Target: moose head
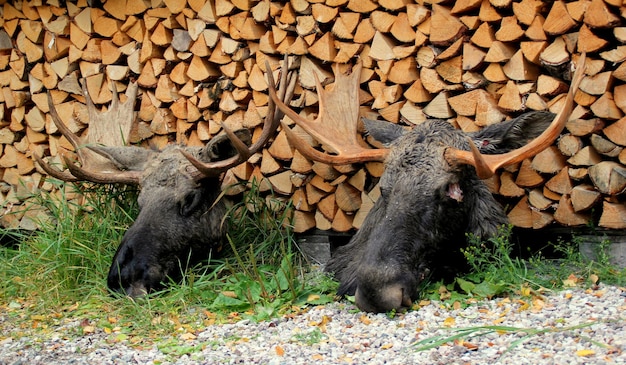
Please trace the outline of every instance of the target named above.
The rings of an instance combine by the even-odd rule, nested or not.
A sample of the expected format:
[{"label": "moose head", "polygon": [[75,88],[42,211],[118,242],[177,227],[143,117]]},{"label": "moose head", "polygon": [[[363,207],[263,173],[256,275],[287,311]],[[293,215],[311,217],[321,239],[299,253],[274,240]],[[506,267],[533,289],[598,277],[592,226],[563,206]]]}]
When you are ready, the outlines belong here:
[{"label": "moose head", "polygon": [[506,215],[481,179],[489,178],[500,168],[523,161],[551,145],[563,128],[572,110],[574,95],[583,76],[584,54],[580,59],[562,110],[555,116],[549,112],[531,112],[509,121],[487,127],[468,136],[445,120],[429,120],[409,130],[395,124],[364,120],[365,131],[387,147],[373,150],[358,135],[360,65],[354,66],[351,75],[343,74],[335,67],[335,84],[325,90],[317,79],[320,112],[315,120],[307,120],[282,103],[270,79],[270,96],[284,113],[332,154],[324,153],[301,138],[285,124],[284,128],[291,144],[309,159],[333,165],[341,165],[371,161],[385,162],[385,170],[379,181],[380,196],[351,241],[334,252],[326,267],[340,283],[338,295],[355,295],[356,305],[363,311],[380,312],[409,307],[417,297],[420,282],[430,276],[443,277],[454,274],[465,262],[460,250],[465,245],[467,232],[485,238],[496,234],[498,227],[506,222]]},{"label": "moose head", "polygon": [[[83,140],[71,132],[59,116],[49,94],[50,114],[55,125],[73,146],[80,161],[80,166],[64,156],[67,171],[61,171],[46,163],[41,156],[35,156],[38,163],[49,175],[68,182],[88,181],[99,184],[130,184],[140,187],[138,199],[139,215],[123,237],[110,268],[107,283],[111,290],[133,296],[139,296],[163,286],[167,280],[180,278],[185,268],[208,258],[211,252],[221,246],[227,228],[223,222],[228,209],[221,192],[221,175],[230,168],[243,162],[263,148],[276,131],[282,115],[270,101],[260,137],[250,145],[251,136],[247,128],[234,132],[222,124],[223,133],[216,136],[203,147],[169,145],[161,151],[124,145],[135,117],[134,106],[138,88],[134,82],[127,89],[125,102],[121,104],[114,86],[111,107],[106,112],[98,112],[83,84],[90,121],[87,139]],[[287,102],[292,96],[296,78],[288,75],[287,58],[285,58],[281,80],[281,99]],[[103,146],[99,144],[107,137],[117,139],[116,146]],[[266,63],[268,73],[272,72],[270,65]]]}]

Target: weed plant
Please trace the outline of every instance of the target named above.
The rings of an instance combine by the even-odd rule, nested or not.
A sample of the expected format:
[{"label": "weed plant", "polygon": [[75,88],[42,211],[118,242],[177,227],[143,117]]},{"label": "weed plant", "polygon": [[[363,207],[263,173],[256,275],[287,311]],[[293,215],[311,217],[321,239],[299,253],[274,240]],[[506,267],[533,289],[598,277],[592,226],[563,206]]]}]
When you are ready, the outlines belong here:
[{"label": "weed plant", "polygon": [[458,277],[451,283],[436,282],[425,289],[426,297],[433,299],[442,299],[449,303],[462,302],[469,297],[480,299],[509,294],[529,294],[557,290],[577,285],[592,286],[601,281],[608,284],[621,285],[626,284],[626,269],[620,269],[610,264],[606,242],[597,246],[596,261],[586,260],[578,250],[580,238],[575,238],[570,242],[558,241],[550,245],[559,254],[558,258],[548,259],[539,252],[533,254],[526,260],[513,255],[514,246],[510,239],[512,226],[503,226],[495,236],[485,240],[473,235],[468,235],[468,246],[462,250],[470,269],[467,273]]},{"label": "weed plant", "polygon": [[[3,247],[1,251],[0,276],[3,300],[7,297],[38,298],[35,302],[48,306],[56,306],[69,300],[89,297],[104,292],[104,282],[113,254],[125,230],[131,223],[138,210],[136,206],[136,192],[129,188],[116,188],[108,185],[95,189],[89,187],[59,185],[58,194],[43,192],[33,200],[33,205],[44,209],[50,213],[50,218],[39,222],[40,230],[34,234],[4,230],[2,234],[13,235],[18,244],[10,248]],[[80,205],[69,197],[84,196],[84,204]]]},{"label": "weed plant", "polygon": [[[23,328],[42,329],[65,320],[80,320],[82,330],[103,330],[120,340],[132,337],[138,344],[159,336],[194,330],[218,321],[235,321],[241,318],[263,320],[310,304],[325,303],[332,300],[336,284],[321,273],[309,272],[297,248],[290,222],[290,206],[276,199],[261,197],[255,183],[239,203],[234,205],[225,219],[230,227],[226,247],[207,261],[187,271],[180,282],[172,282],[161,291],[136,299],[111,294],[106,287],[106,278],[114,253],[124,234],[137,215],[136,190],[125,187],[59,184],[59,194],[42,193],[36,200],[52,217],[39,223],[41,230],[32,235],[6,230],[0,231],[0,235],[11,235],[20,243],[10,247],[0,247],[0,307]],[[78,192],[82,198],[81,204],[71,202]]]},{"label": "weed plant", "polygon": [[[620,269],[610,264],[606,241],[597,246],[596,261],[586,260],[578,250],[580,238],[574,238],[572,243],[559,241],[551,245],[561,256],[556,259],[547,259],[538,252],[526,260],[512,256],[513,246],[510,240],[511,227],[503,227],[497,235],[485,241],[475,236],[468,236],[469,246],[462,251],[470,267],[470,272],[445,285],[441,282],[431,284],[425,291],[425,296],[430,299],[442,301],[445,306],[457,308],[470,305],[478,300],[498,296],[512,295],[526,299],[540,295],[547,291],[554,291],[575,286],[592,287],[600,282],[623,286],[626,282],[626,269]],[[592,320],[577,325],[560,327],[550,326],[543,328],[528,328],[499,325],[456,328],[444,328],[445,334],[420,339],[413,344],[415,351],[424,351],[457,341],[469,340],[492,333],[517,333],[520,337],[511,343],[502,356],[533,337],[548,333],[567,332],[593,326],[606,320]],[[606,348],[610,345],[587,339],[595,345]]]}]

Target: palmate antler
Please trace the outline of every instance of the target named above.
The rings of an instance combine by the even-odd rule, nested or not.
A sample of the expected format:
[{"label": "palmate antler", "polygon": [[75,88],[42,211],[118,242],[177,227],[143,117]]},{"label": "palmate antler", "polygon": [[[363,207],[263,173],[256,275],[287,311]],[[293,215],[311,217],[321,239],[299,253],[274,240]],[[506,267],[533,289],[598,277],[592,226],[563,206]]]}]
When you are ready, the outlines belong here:
[{"label": "palmate antler", "polygon": [[[282,115],[275,105],[272,98],[269,100],[268,111],[265,119],[261,135],[256,142],[249,147],[238,138],[233,131],[224,124],[221,126],[233,145],[238,152],[235,156],[224,160],[212,162],[204,162],[199,160],[186,151],[181,151],[184,155],[198,170],[201,175],[196,176],[196,179],[213,176],[218,176],[223,172],[235,166],[239,165],[261,149],[273,135],[277,128]],[[281,77],[279,95],[278,97],[281,103],[290,101],[293,96],[297,75],[289,72],[288,62],[288,58],[285,54],[281,71]],[[266,62],[266,69],[270,79],[273,81],[270,65]]]},{"label": "palmate antler", "polygon": [[319,100],[319,114],[315,120],[310,121],[299,115],[280,100],[276,94],[273,77],[269,79],[269,94],[280,110],[319,142],[332,150],[336,155],[325,154],[315,149],[291,130],[288,126],[284,125],[284,129],[290,142],[305,156],[313,160],[331,164],[347,164],[368,161],[384,161],[388,153],[387,149],[369,149],[357,133],[357,126],[359,118],[359,88],[361,69],[361,64],[357,64],[350,75],[346,75],[340,72],[336,64],[333,69],[335,76],[334,88],[325,91],[316,75],[316,88]]},{"label": "palmate antler", "polygon": [[112,103],[108,110],[101,112],[95,106],[89,95],[85,83],[81,82],[87,105],[89,120],[89,128],[87,140],[83,140],[70,131],[60,118],[49,93],[48,100],[52,120],[61,133],[65,136],[72,145],[78,156],[82,168],[76,165],[63,155],[63,159],[69,171],[60,171],[46,163],[41,156],[35,154],[34,158],[47,174],[64,181],[73,182],[84,180],[99,183],[115,183],[138,184],[140,173],[135,171],[123,171],[116,168],[111,162],[97,154],[97,150],[92,150],[89,146],[105,143],[111,145],[123,146],[127,139],[135,117],[134,106],[139,86],[135,83],[129,84],[125,93],[127,99],[124,103],[120,103],[117,89],[113,86]]},{"label": "palmate antler", "polygon": [[[319,98],[319,115],[315,120],[310,121],[302,117],[278,99],[272,78],[270,81],[269,94],[279,108],[309,134],[337,154],[330,155],[315,149],[285,125],[284,128],[291,143],[307,158],[329,164],[345,164],[372,161],[384,161],[390,150],[384,148],[372,149],[365,147],[365,143],[358,137],[357,128],[359,117],[359,109],[358,94],[361,65],[357,64],[350,75],[340,73],[336,64],[333,69],[335,76],[334,88],[329,91],[324,90],[316,76],[316,87]],[[574,96],[584,75],[585,63],[585,53],[580,58],[563,108],[550,125],[541,135],[523,147],[501,155],[482,155],[470,140],[471,152],[447,147],[444,156],[450,165],[468,164],[474,166],[479,177],[483,179],[493,176],[499,168],[519,162],[536,154],[551,145],[562,130],[572,111]]]},{"label": "palmate antler", "polygon": [[[121,170],[115,166],[107,152],[99,146],[103,144],[109,147],[116,146],[121,147],[125,145],[133,122],[135,118],[134,105],[138,89],[136,82],[128,86],[126,93],[127,99],[124,103],[120,103],[115,86],[113,90],[113,98],[110,108],[104,112],[98,111],[92,101],[84,84],[83,91],[86,98],[90,121],[87,142],[83,140],[70,131],[60,118],[49,94],[50,116],[59,130],[70,142],[78,155],[80,167],[63,155],[63,160],[69,171],[60,171],[46,163],[39,154],[34,156],[39,165],[50,175],[64,181],[74,182],[79,181],[89,181],[97,183],[114,183],[139,184],[142,174],[142,170]],[[281,115],[271,101],[260,138],[250,148],[243,142],[229,129],[224,125],[222,126],[227,136],[238,153],[233,157],[223,160],[208,163],[198,160],[183,149],[179,150],[197,169],[196,173],[191,173],[190,177],[197,181],[209,177],[216,177],[228,169],[241,163],[262,148],[273,135],[278,126]],[[281,98],[287,101],[291,99],[295,87],[296,77],[288,78],[287,56],[285,57],[281,85]]]}]

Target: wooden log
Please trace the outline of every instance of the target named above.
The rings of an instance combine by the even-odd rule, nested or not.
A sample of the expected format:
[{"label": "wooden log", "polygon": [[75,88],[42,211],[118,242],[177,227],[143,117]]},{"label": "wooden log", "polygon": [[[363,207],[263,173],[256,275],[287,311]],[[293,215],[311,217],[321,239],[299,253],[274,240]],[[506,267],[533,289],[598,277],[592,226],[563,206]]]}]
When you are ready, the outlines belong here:
[{"label": "wooden log", "polygon": [[433,4],[432,8],[430,42],[436,45],[449,45],[455,41],[467,31],[467,27],[451,14],[450,10],[440,5]]},{"label": "wooden log", "polygon": [[545,32],[551,35],[557,35],[564,34],[577,24],[575,21],[570,15],[564,2],[562,1],[555,1],[552,6],[546,18],[543,28]]},{"label": "wooden log", "polygon": [[501,16],[490,1],[483,0],[480,7],[479,14],[479,19],[484,22],[496,22],[501,20]]},{"label": "wooden log", "polygon": [[361,197],[361,206],[355,215],[352,224],[355,229],[359,229],[362,227],[364,219],[374,206],[375,201],[370,195],[365,192],[362,192]]},{"label": "wooden log", "polygon": [[545,186],[549,189],[554,192],[562,195],[570,193],[573,187],[573,185],[569,175],[568,167],[567,166],[562,169],[556,175],[546,182]]},{"label": "wooden log", "polygon": [[346,214],[345,212],[339,209],[336,214],[332,222],[332,229],[338,232],[347,232],[352,229],[354,216]]},{"label": "wooden log", "polygon": [[591,0],[584,13],[584,23],[590,27],[595,28],[610,28],[620,24],[620,18],[611,12],[603,0]]},{"label": "wooden log", "polygon": [[554,216],[552,213],[544,211],[538,211],[531,209],[532,227],[534,229],[541,229],[546,227],[554,222]]},{"label": "wooden log", "polygon": [[293,211],[293,228],[294,232],[299,233],[305,232],[311,229],[316,227],[316,223],[315,214],[309,212],[305,212],[297,210]]},{"label": "wooden log", "polygon": [[502,95],[498,102],[498,106],[503,110],[511,112],[516,112],[521,111],[524,107],[520,93],[520,92],[517,86],[514,81],[509,81],[503,89]]},{"label": "wooden log", "polygon": [[508,171],[504,171],[500,176],[501,182],[499,193],[500,194],[506,197],[520,197],[525,195],[525,190],[516,185],[512,173]]},{"label": "wooden log", "polygon": [[601,156],[590,146],[586,146],[574,155],[567,160],[568,163],[575,166],[591,166],[596,164],[602,161]]},{"label": "wooden log", "polygon": [[602,208],[602,214],[598,223],[600,227],[616,229],[622,229],[626,228],[626,206],[622,203],[611,203],[604,201]]},{"label": "wooden log", "polygon": [[571,199],[569,195],[563,195],[560,200],[557,208],[554,214],[554,219],[559,223],[566,226],[582,226],[588,224],[591,218],[589,214],[585,212],[576,212],[572,205]]},{"label": "wooden log", "polygon": [[580,151],[583,147],[583,142],[579,137],[572,134],[563,134],[559,139],[557,144],[560,152],[565,156],[569,157],[573,156]]},{"label": "wooden log", "polygon": [[532,168],[530,159],[525,159],[522,163],[516,177],[515,181],[515,185],[526,188],[539,186],[545,181],[541,174],[537,173],[537,171]]},{"label": "wooden log", "polygon": [[603,134],[612,142],[621,146],[626,146],[626,133],[623,132],[626,130],[626,118],[621,118],[621,119],[609,125],[603,129]]},{"label": "wooden log", "polygon": [[503,42],[512,42],[517,41],[524,36],[524,29],[519,25],[518,20],[516,16],[508,16],[502,18],[499,30],[495,34],[496,39]]},{"label": "wooden log", "polygon": [[291,180],[291,171],[285,171],[283,172],[269,176],[268,179],[272,187],[274,192],[284,195],[288,195],[292,194],[294,190],[294,186]]},{"label": "wooden log", "polygon": [[534,157],[531,165],[533,169],[541,173],[546,173],[553,174],[558,172],[565,167],[565,158],[563,157],[555,146],[552,146],[539,153]]},{"label": "wooden log", "polygon": [[597,118],[591,119],[574,119],[567,122],[565,127],[572,135],[577,136],[586,136],[599,131],[604,128],[605,124],[601,119]]},{"label": "wooden log", "polygon": [[592,182],[597,189],[602,193],[612,196],[620,194],[626,191],[626,167],[617,162],[611,161],[601,161],[589,167],[588,172]]},{"label": "wooden log", "polygon": [[335,39],[331,32],[327,32],[314,43],[309,49],[309,53],[314,56],[323,61],[332,62],[337,55],[337,51],[334,45]]},{"label": "wooden log", "polygon": [[532,228],[533,224],[531,210],[528,204],[528,198],[524,195],[513,208],[508,212],[507,217],[509,222],[513,225],[517,227],[524,228]]},{"label": "wooden log", "polygon": [[549,209],[555,205],[553,200],[546,198],[541,189],[536,188],[531,190],[528,195],[528,203],[534,208],[541,211]]},{"label": "wooden log", "polygon": [[361,191],[349,184],[345,183],[342,183],[338,185],[334,195],[337,205],[342,211],[347,212],[354,212],[358,210],[362,204],[361,199]]},{"label": "wooden log", "polygon": [[612,157],[617,157],[622,152],[623,148],[603,137],[598,134],[592,134],[590,140],[593,147],[597,152],[605,156]]},{"label": "wooden log", "polygon": [[320,200],[320,202],[316,204],[317,212],[323,215],[328,222],[332,222],[338,210],[338,207],[336,203],[335,195],[331,194]]},{"label": "wooden log", "polygon": [[574,187],[571,192],[571,200],[574,211],[577,212],[585,211],[591,209],[601,198],[601,194],[592,186],[588,184],[582,184]]}]

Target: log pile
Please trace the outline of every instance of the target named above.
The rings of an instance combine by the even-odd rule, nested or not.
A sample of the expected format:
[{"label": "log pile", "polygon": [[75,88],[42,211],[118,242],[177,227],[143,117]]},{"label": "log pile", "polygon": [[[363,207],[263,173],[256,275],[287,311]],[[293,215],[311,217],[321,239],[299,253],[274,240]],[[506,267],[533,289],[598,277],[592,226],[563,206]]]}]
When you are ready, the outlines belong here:
[{"label": "log pile", "polygon": [[[50,0],[3,2],[0,35],[0,225],[33,229],[33,219],[43,212],[22,210],[31,194],[58,189],[32,160],[33,153],[43,154],[60,164],[62,154],[71,153],[72,147],[58,132],[48,115],[47,92],[51,95],[62,118],[74,133],[87,133],[89,124],[80,79],[97,105],[106,106],[110,101],[112,83],[122,93],[131,81],[138,81],[141,96],[136,105],[138,117],[128,142],[158,149],[169,143],[201,145],[220,132],[222,123],[234,128],[251,128],[258,134],[268,103],[266,72],[277,73],[282,55],[287,54],[299,63],[300,80],[292,106],[311,119],[317,111],[314,74],[325,85],[332,83],[331,64],[362,62],[361,95],[362,115],[411,126],[429,118],[445,118],[463,131],[472,131],[531,110],[559,110],[571,73],[570,65],[583,52],[588,52],[587,74],[576,96],[576,107],[559,141],[540,154],[498,174],[487,183],[506,206],[510,221],[518,227],[541,228],[553,224],[572,226],[592,224],[608,228],[626,228],[626,62],[626,6],[615,0],[538,1],[474,0],[455,1],[405,0],[111,0],[99,2]],[[269,147],[229,172],[225,182],[260,180],[262,191],[270,191],[293,201],[295,230],[301,232],[313,228],[346,232],[358,228],[378,197],[377,181],[383,170],[381,162],[335,167],[308,161],[290,146],[283,131],[279,132]]]}]

